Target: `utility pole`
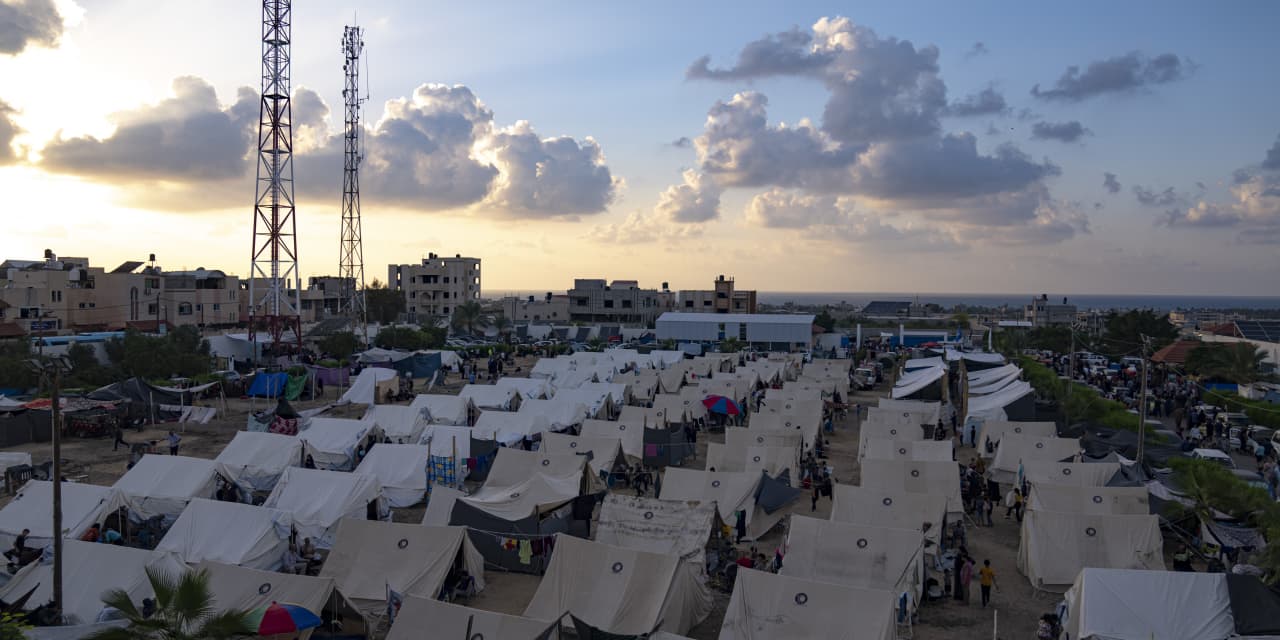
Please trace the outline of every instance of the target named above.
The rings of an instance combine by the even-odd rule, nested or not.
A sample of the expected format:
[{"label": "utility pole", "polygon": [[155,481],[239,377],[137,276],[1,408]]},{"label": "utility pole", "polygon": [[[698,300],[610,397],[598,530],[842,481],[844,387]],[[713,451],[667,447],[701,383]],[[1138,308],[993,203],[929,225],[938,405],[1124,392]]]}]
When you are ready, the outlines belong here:
[{"label": "utility pole", "polygon": [[62,429],[60,403],[61,376],[64,369],[70,370],[70,362],[63,356],[55,356],[49,360],[38,358],[29,361],[29,366],[40,374],[43,381],[51,374],[52,462],[52,520],[54,556],[53,561],[53,606],[58,619],[61,620],[63,609],[63,524],[62,511],[61,435]]},{"label": "utility pole", "polygon": [[1064,407],[1065,423],[1065,427],[1070,428],[1072,423],[1070,417],[1070,401],[1074,384],[1074,377],[1076,366],[1076,346],[1075,342],[1076,334],[1076,322],[1069,323],[1069,329],[1071,336],[1071,344],[1069,356],[1069,369],[1067,377],[1068,379],[1066,391],[1067,402]]},{"label": "utility pole", "polygon": [[1151,340],[1150,336],[1142,335],[1142,363],[1140,385],[1139,420],[1138,463],[1142,463],[1145,441],[1146,417],[1147,410],[1148,362],[1148,352]]}]

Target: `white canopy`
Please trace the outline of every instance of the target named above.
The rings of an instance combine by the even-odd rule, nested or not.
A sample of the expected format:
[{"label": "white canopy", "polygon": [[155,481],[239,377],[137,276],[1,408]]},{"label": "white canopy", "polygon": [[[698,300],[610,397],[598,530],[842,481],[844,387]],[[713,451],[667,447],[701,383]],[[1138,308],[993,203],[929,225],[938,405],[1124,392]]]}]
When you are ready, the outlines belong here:
[{"label": "white canopy", "polygon": [[613,406],[612,395],[608,388],[612,385],[605,385],[603,389],[596,383],[589,383],[577,388],[562,388],[556,391],[551,400],[544,402],[553,402],[572,407],[580,407],[583,412],[582,419],[591,418],[607,418],[609,413],[608,408]]},{"label": "white canopy", "polygon": [[1022,370],[1015,364],[1010,363],[999,367],[970,371],[967,372],[966,378],[970,386],[980,386],[988,384],[992,381],[1006,377],[1011,372],[1017,373]]},{"label": "white canopy", "polygon": [[341,594],[335,592],[333,579],[277,572],[272,572],[211,562],[202,562],[196,569],[207,571],[209,579],[209,590],[213,597],[213,611],[233,609],[250,610],[269,605],[274,602],[295,604],[317,613],[321,612],[330,602],[331,596],[345,600]]},{"label": "white canopy", "polygon": [[169,521],[177,518],[192,498],[213,498],[216,492],[218,479],[217,464],[213,460],[183,456],[149,454],[144,456],[113,485],[120,493],[133,514],[141,520],[163,515]]},{"label": "white canopy", "polygon": [[934,357],[914,358],[904,361],[904,370],[909,371],[932,368],[936,368],[942,366],[946,366],[941,356]]},{"label": "white canopy", "polygon": [[833,503],[830,519],[834,521],[916,531],[923,531],[925,540],[933,542],[933,546],[926,546],[926,554],[936,554],[939,550],[937,544],[946,521],[947,505],[947,496],[935,494],[921,494],[882,488],[836,484],[833,493]]},{"label": "white canopy", "polygon": [[382,431],[383,435],[395,443],[411,444],[417,442],[423,430],[430,422],[431,416],[428,409],[401,405],[374,405],[369,407],[363,418],[365,422],[370,422]]},{"label": "white canopy", "polygon": [[926,461],[874,460],[866,460],[862,462],[860,479],[862,486],[894,490],[909,493],[936,494],[946,497],[948,501],[948,514],[963,514],[963,504],[960,492],[959,471],[955,462]]},{"label": "white canopy", "polygon": [[316,417],[312,419],[306,430],[299,433],[298,438],[303,442],[304,454],[312,458],[317,469],[349,471],[357,465],[357,450],[362,444],[367,447],[369,443],[366,439],[378,432],[374,423],[367,419],[355,420],[349,419]]},{"label": "white canopy", "polygon": [[468,637],[489,640],[519,640],[534,639],[548,628],[547,622],[524,617],[503,614],[466,607],[441,601],[434,598],[422,598],[409,596],[404,598],[395,622],[385,640],[420,640],[425,630],[430,630],[431,637],[448,638],[464,638]]},{"label": "white canopy", "polygon": [[383,444],[373,446],[355,471],[377,478],[382,488],[382,493],[391,508],[408,508],[424,501],[427,483],[426,472],[429,454],[427,445],[407,444]]},{"label": "white canopy", "polygon": [[1027,508],[1033,510],[1066,513],[1080,513],[1106,515],[1144,515],[1150,513],[1150,497],[1147,487],[1088,487],[1048,484],[1037,485],[1031,490]]},{"label": "white canopy", "polygon": [[557,508],[581,494],[585,483],[594,477],[586,472],[586,458],[575,454],[556,454],[500,448],[484,485],[470,496],[458,499],[492,515],[509,520],[517,520]]},{"label": "white canopy", "polygon": [[362,370],[358,376],[352,381],[351,386],[340,399],[340,403],[346,404],[350,403],[371,405],[376,403],[378,384],[396,378],[398,373],[393,369],[378,367],[369,367]]},{"label": "white canopy", "polygon": [[970,384],[967,391],[970,398],[995,393],[1018,382],[1019,380],[1019,373],[1015,372],[1005,377],[996,379],[981,386]]},{"label": "white canopy", "polygon": [[550,424],[545,416],[532,412],[528,413],[497,411],[482,411],[473,428],[474,435],[477,439],[496,440],[503,445],[511,445],[538,434],[550,431]]},{"label": "white canopy", "polygon": [[[52,497],[53,485],[51,481],[30,480],[26,483],[0,512],[0,542],[6,550],[12,547],[13,540],[25,529],[30,530],[26,545],[32,548],[39,548],[51,544],[54,538],[52,526]],[[63,538],[78,538],[95,523],[122,505],[123,499],[119,492],[112,488],[80,483],[63,482],[61,492],[63,512]]]},{"label": "white canopy", "polygon": [[[627,420],[609,421],[588,419],[583,421],[580,431],[581,436],[597,438],[617,438],[625,455],[634,462],[643,458],[643,432],[646,424],[643,420],[638,423],[633,420]],[[652,421],[648,421],[649,428],[656,428],[659,424]]]},{"label": "white canopy", "polygon": [[967,404],[967,413],[966,422],[971,419],[982,420],[1007,420],[1008,416],[1004,410],[1005,407],[1033,392],[1032,386],[1027,381],[1015,381],[996,392],[985,395],[970,397]]},{"label": "white canopy", "polygon": [[290,467],[282,476],[280,481],[265,502],[264,506],[292,512],[299,535],[311,538],[317,547],[328,548],[332,545],[338,522],[343,518],[367,519],[369,503],[377,503],[378,518],[385,519],[388,515],[381,493],[381,487],[377,478],[363,473],[349,473]]},{"label": "white canopy", "polygon": [[577,436],[555,433],[546,433],[543,437],[540,450],[550,454],[575,454],[581,456],[590,456],[589,464],[593,472],[611,472],[617,464],[625,462],[619,438],[613,437],[589,436],[590,435]]},{"label": "white canopy", "polygon": [[1078,439],[1051,437],[1044,438],[1025,435],[1008,434],[1002,437],[990,467],[991,478],[1001,483],[1008,484],[1016,482],[1019,468],[1025,469],[1043,462],[1052,462],[1073,461],[1082,452]]},{"label": "white canopy", "polygon": [[863,440],[859,450],[859,460],[871,459],[894,460],[923,461],[953,461],[954,442],[950,439],[942,441],[928,440],[905,441],[871,437]]},{"label": "white canopy", "polygon": [[466,384],[459,393],[459,397],[469,399],[476,408],[483,410],[512,411],[520,394],[514,388],[492,385]]},{"label": "white canopy", "polygon": [[218,473],[235,482],[246,492],[259,491],[269,492],[287,467],[302,465],[302,442],[298,437],[266,432],[241,431],[236,433],[231,442],[227,444],[215,459]]},{"label": "white canopy", "polygon": [[506,388],[513,389],[525,399],[545,399],[549,394],[550,390],[549,385],[545,379],[533,378],[502,377],[496,381],[495,386],[502,388]]},{"label": "white canopy", "polygon": [[414,409],[425,408],[429,411],[432,424],[465,426],[469,424],[469,413],[473,406],[469,399],[458,396],[430,394],[421,394],[416,396],[409,406]]},{"label": "white canopy", "polygon": [[1072,640],[1197,640],[1236,638],[1229,594],[1224,574],[1092,568],[1084,568],[1065,595],[1066,613],[1063,629]]},{"label": "white canopy", "polygon": [[758,640],[826,638],[846,640],[894,640],[896,633],[894,613],[897,601],[895,594],[887,591],[866,589],[796,578],[749,569],[740,569],[737,574],[733,592],[726,610],[719,636],[720,640]]},{"label": "white canopy", "polygon": [[957,361],[962,359],[977,363],[994,364],[1004,363],[1006,360],[1002,354],[977,351],[967,351],[963,352],[949,348],[945,350],[945,356],[948,361]]},{"label": "white canopy", "polygon": [[196,564],[207,560],[265,570],[277,570],[281,567],[293,525],[293,515],[287,512],[240,503],[193,499],[155,549],[159,551],[172,553],[188,564]]},{"label": "white canopy", "polygon": [[1072,514],[1042,511],[1026,511],[1022,525],[1018,561],[1018,567],[1036,589],[1063,592],[1073,583],[1078,573],[1086,567],[1124,569],[1164,569],[1162,536],[1157,515],[1102,515]]},{"label": "white canopy", "polygon": [[[1045,438],[1057,436],[1056,424],[1052,422],[1015,422],[999,420],[986,420],[977,430],[976,445],[981,456],[988,457],[994,454],[994,448],[1005,434],[1022,435]],[[992,448],[992,452],[988,455],[987,450],[988,442]]]},{"label": "white canopy", "polygon": [[893,399],[907,398],[932,384],[941,380],[948,370],[945,366],[937,366],[917,370],[906,373],[899,379],[891,391],[891,395]]},{"label": "white canopy", "polygon": [[548,400],[532,399],[523,401],[517,413],[545,417],[551,431],[563,431],[573,426],[581,424],[588,414],[588,409],[581,401],[557,394],[555,398]]},{"label": "white canopy", "polygon": [[1049,484],[1094,487],[1103,487],[1120,469],[1120,463],[1066,463],[1038,462],[1035,464],[1026,466],[1023,473],[1025,480],[1031,484],[1034,492],[1036,487]]},{"label": "white canopy", "polygon": [[895,529],[825,520],[793,514],[787,537],[787,553],[780,573],[787,576],[856,587],[889,591],[895,594],[910,593],[914,602],[918,602],[924,575],[924,537],[919,530]]}]

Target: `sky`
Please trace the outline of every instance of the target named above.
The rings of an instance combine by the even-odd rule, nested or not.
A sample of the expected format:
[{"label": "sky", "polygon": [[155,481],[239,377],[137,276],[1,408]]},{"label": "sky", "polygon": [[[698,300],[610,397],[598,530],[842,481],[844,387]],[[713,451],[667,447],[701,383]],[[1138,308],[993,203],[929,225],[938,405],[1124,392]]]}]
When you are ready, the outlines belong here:
[{"label": "sky", "polygon": [[[337,273],[342,185],[342,29],[351,23],[364,27],[362,207],[366,281],[386,277],[386,264],[417,262],[430,252],[482,258],[484,294],[568,289],[574,278],[634,279],[648,287],[707,288],[720,273],[735,277],[740,287],[769,291],[1028,292],[1280,295],[1280,84],[1274,82],[1280,3],[1105,2],[471,3],[295,1],[291,58],[299,261],[303,276]],[[37,258],[47,248],[107,267],[153,254],[165,269],[218,268],[242,275],[249,271],[261,56],[261,4],[247,1],[0,0],[0,192],[5,193],[0,258]]]}]

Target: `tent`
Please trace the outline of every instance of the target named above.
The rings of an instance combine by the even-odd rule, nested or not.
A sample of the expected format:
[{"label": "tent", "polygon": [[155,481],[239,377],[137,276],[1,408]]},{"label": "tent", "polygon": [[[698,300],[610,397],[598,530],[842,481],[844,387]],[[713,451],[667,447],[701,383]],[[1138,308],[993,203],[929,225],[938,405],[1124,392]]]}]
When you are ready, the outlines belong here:
[{"label": "tent", "polygon": [[207,560],[265,570],[277,570],[281,568],[284,555],[288,548],[293,525],[293,515],[287,512],[240,503],[193,499],[157,546],[156,551],[173,553],[183,561],[193,565]]},{"label": "tent", "polygon": [[996,420],[989,420],[983,422],[977,430],[976,444],[978,452],[984,457],[990,457],[995,454],[996,446],[1005,434],[1020,435],[1045,438],[1053,437],[1057,435],[1056,423],[1052,422],[1015,422]]},{"label": "tent", "polygon": [[1067,513],[1078,513],[1108,515],[1143,515],[1151,513],[1150,496],[1146,487],[1087,487],[1064,485],[1044,484],[1035,486],[1030,493],[1027,508],[1031,510]]},{"label": "tent", "polygon": [[428,409],[399,405],[371,405],[361,420],[370,422],[381,430],[382,434],[393,443],[410,444],[417,443],[423,430],[432,420]]},{"label": "tent", "polygon": [[904,441],[873,437],[864,439],[859,449],[859,460],[873,459],[917,461],[954,461],[954,444],[950,438],[944,441],[928,440]]},{"label": "tent", "polygon": [[944,352],[945,359],[950,362],[958,361],[962,359],[966,361],[970,366],[977,365],[985,365],[989,368],[994,368],[1003,365],[1006,361],[1005,357],[999,353],[993,353],[981,351],[963,351],[947,348]]},{"label": "tent", "polygon": [[523,401],[518,412],[522,414],[540,416],[545,418],[551,431],[560,432],[581,424],[588,415],[588,409],[583,403],[557,394],[555,398],[549,400],[531,399]]},{"label": "tent", "polygon": [[660,498],[664,500],[696,501],[715,504],[720,518],[729,525],[736,525],[736,515],[740,510],[744,514],[747,538],[756,539],[767,533],[785,515],[780,509],[768,514],[756,504],[756,495],[763,475],[758,472],[729,472],[692,470],[672,467],[664,472]]},{"label": "tent", "polygon": [[830,517],[831,521],[917,531],[923,531],[925,542],[925,554],[936,555],[940,552],[939,543],[947,522],[947,500],[945,496],[934,494],[923,494],[871,487],[835,484],[832,498],[833,502]]},{"label": "tent", "polygon": [[346,518],[363,519],[387,519],[389,516],[378,479],[363,473],[349,473],[290,467],[285,471],[276,487],[268,497],[263,506],[292,512],[299,536],[311,538],[317,547],[328,548],[332,545],[339,521]]},{"label": "tent", "polygon": [[1237,637],[1226,578],[1223,574],[1096,568],[1083,568],[1065,595],[1064,636],[1074,640],[1148,640],[1153,637],[1162,640],[1216,640]]},{"label": "tent", "polygon": [[700,574],[704,571],[706,547],[718,522],[715,504],[668,500],[610,494],[602,503],[595,535],[595,541],[615,546],[668,555],[674,555],[694,563]]},{"label": "tent", "polygon": [[896,633],[894,613],[898,598],[889,591],[867,589],[797,578],[749,569],[740,569],[738,573],[719,634],[720,640],[762,640],[814,638],[838,638],[842,640],[894,640]]},{"label": "tent", "polygon": [[[6,550],[11,548],[14,539],[25,529],[30,530],[26,545],[32,548],[39,548],[51,544],[54,538],[52,526],[52,499],[53,485],[51,481],[31,480],[26,483],[0,512],[0,544]],[[63,529],[65,538],[78,538],[94,524],[100,521],[123,504],[123,499],[119,492],[112,488],[80,483],[62,482]]]},{"label": "tent", "polygon": [[433,425],[426,428],[418,439],[418,444],[430,445],[432,449],[431,453],[436,456],[442,456],[455,457],[463,460],[473,457],[471,450],[471,441],[477,435],[473,428],[464,426],[442,425]]},{"label": "tent", "polygon": [[580,408],[583,413],[583,419],[608,419],[615,413],[614,408],[622,403],[613,401],[613,394],[620,392],[611,390],[615,385],[598,383],[589,383],[577,388],[561,388],[556,391],[551,400],[541,401],[548,403],[557,403],[569,407]]},{"label": "tent", "polygon": [[429,452],[428,446],[415,444],[384,444],[374,445],[354,471],[376,477],[382,488],[382,493],[389,507],[398,508],[406,508],[421,503],[425,498],[427,486],[427,468]]},{"label": "tent", "polygon": [[393,369],[377,367],[368,367],[361,371],[349,388],[340,399],[340,403],[348,403],[372,405],[377,403],[379,396],[379,388],[381,384],[395,380],[399,374]]},{"label": "tent", "polygon": [[1041,511],[1027,511],[1023,520],[1017,566],[1037,590],[1063,592],[1071,585],[1080,571],[1086,567],[1122,569],[1164,569],[1163,544],[1158,515],[1098,515]]},{"label": "tent", "polygon": [[[644,432],[646,425],[652,427],[661,425],[653,421],[642,420],[638,421],[621,419],[617,421],[586,420],[581,424],[580,435],[587,437],[603,438],[612,437],[618,439],[624,453],[630,462],[636,462],[642,459],[644,455]],[[665,427],[665,420],[660,424]]]},{"label": "tent", "polygon": [[1024,469],[1042,462],[1060,462],[1077,460],[1081,450],[1079,441],[1075,439],[1052,437],[1043,438],[1026,435],[1005,435],[1002,439],[990,466],[990,475],[991,479],[1004,484],[1016,483],[1020,467]]},{"label": "tent", "polygon": [[[551,562],[524,614],[528,618],[552,621],[567,612],[596,628],[614,634],[638,635],[660,629],[683,634],[703,619],[710,607],[709,594],[689,592],[692,585],[680,578],[678,556],[635,550],[559,535],[556,540]],[[708,608],[700,611],[691,604],[704,597]]]},{"label": "tent", "polygon": [[896,400],[888,398],[880,398],[877,406],[881,409],[904,411],[923,414],[920,424],[936,424],[941,414],[941,403],[915,400]]},{"label": "tent", "polygon": [[1117,463],[1062,463],[1038,462],[1032,465],[1024,465],[1023,478],[1032,485],[1034,491],[1036,486],[1051,484],[1091,487],[1103,487],[1120,471],[1121,465]]},{"label": "tent", "polygon": [[467,384],[459,391],[459,397],[467,399],[478,409],[489,411],[514,411],[520,404],[520,394],[514,388],[491,385]]},{"label": "tent", "polygon": [[284,372],[269,373],[265,372],[259,372],[254,375],[246,392],[246,396],[255,397],[277,398],[285,395],[290,376]]},{"label": "tent", "polygon": [[333,578],[337,589],[354,602],[362,611],[375,612],[386,609],[387,588],[406,596],[437,598],[448,574],[457,566],[463,567],[475,580],[478,591],[484,588],[483,559],[468,539],[465,527],[438,527],[344,519],[339,525],[336,540],[320,572],[321,577]]},{"label": "tent", "polygon": [[215,459],[219,474],[235,483],[247,494],[255,491],[269,492],[287,467],[302,465],[302,441],[297,437],[265,432],[240,431],[236,433],[231,442],[227,444]]},{"label": "tent", "polygon": [[946,497],[948,501],[948,515],[960,516],[963,512],[958,469],[955,462],[926,461],[874,460],[865,460],[861,465],[861,485],[865,487],[873,487],[909,493],[926,494],[936,494]]},{"label": "tent", "polygon": [[373,421],[366,418],[361,420],[317,417],[312,419],[309,426],[297,436],[303,442],[304,456],[311,458],[318,469],[349,471],[355,468],[359,460],[359,449],[363,448],[367,452],[370,445],[379,438],[380,430]]},{"label": "tent", "polygon": [[1017,381],[1021,374],[1021,369],[1012,365],[1008,365],[995,369],[987,370],[980,373],[987,373],[987,371],[1001,371],[999,375],[984,376],[981,380],[976,381],[971,377],[968,381],[967,391],[969,395],[986,395],[999,390]]},{"label": "tent", "polygon": [[966,426],[970,421],[980,423],[986,420],[1028,421],[1034,419],[1035,412],[1033,388],[1029,382],[1016,381],[995,392],[985,395],[969,397],[967,404]]},{"label": "tent", "polygon": [[906,360],[903,364],[904,370],[908,372],[918,370],[936,368],[945,365],[943,358],[939,355],[934,357],[914,358]]},{"label": "tent", "polygon": [[432,488],[421,523],[427,526],[448,526],[454,504],[458,498],[466,496],[461,490],[444,486],[437,486]]},{"label": "tent", "polygon": [[[62,606],[69,625],[86,625],[96,622],[98,615],[106,606],[102,601],[102,595],[112,589],[123,589],[135,603],[154,595],[144,570],[149,567],[174,575],[183,570],[181,562],[166,554],[128,547],[67,539],[63,544],[63,595]],[[29,611],[52,600],[53,563],[36,562],[23,567],[0,588],[0,599],[11,604],[31,592],[24,608]]]},{"label": "tent", "polygon": [[821,429],[821,414],[788,414],[772,412],[752,413],[747,424],[748,428],[753,431],[768,431],[793,430],[800,433],[806,446],[812,445],[820,435]]},{"label": "tent", "polygon": [[797,450],[793,446],[743,445],[708,443],[706,468],[721,471],[731,471],[764,472],[771,476],[776,476],[787,470],[799,473]]},{"label": "tent", "polygon": [[793,514],[787,536],[787,553],[780,573],[786,576],[862,588],[891,591],[895,596],[909,592],[911,603],[918,603],[924,579],[924,536],[919,530],[894,529],[818,519]]},{"label": "tent", "polygon": [[162,515],[169,524],[179,516],[189,501],[195,498],[214,498],[218,485],[218,464],[213,460],[183,456],[149,454],[144,456],[112,486],[120,492],[134,519],[145,520]]},{"label": "tent", "polygon": [[859,457],[863,457],[862,453],[867,450],[869,446],[868,442],[873,439],[881,439],[904,443],[911,442],[930,442],[919,424],[912,422],[886,422],[874,419],[867,419],[862,422],[859,431]]},{"label": "tent", "polygon": [[231,609],[251,610],[277,602],[295,604],[318,614],[327,609],[353,612],[357,610],[335,588],[334,579],[277,572],[272,572],[205,561],[195,568],[207,572],[213,612]]},{"label": "tent", "polygon": [[409,406],[414,409],[426,408],[429,413],[431,424],[465,426],[470,424],[469,417],[475,406],[466,398],[451,395],[421,394],[416,396]]},{"label": "tent", "polygon": [[440,601],[436,599],[407,596],[403,600],[394,624],[386,636],[386,640],[419,640],[427,629],[433,637],[448,638],[474,638],[478,640],[532,640],[539,637],[549,626],[548,622],[476,609]]},{"label": "tent", "polygon": [[495,440],[504,445],[513,445],[527,438],[531,439],[535,436],[551,430],[549,420],[543,415],[531,412],[482,411],[473,428],[474,437],[478,439]]},{"label": "tent", "polygon": [[506,388],[513,389],[525,399],[544,399],[548,397],[550,390],[546,379],[530,378],[502,377],[496,381],[495,386],[502,388]]},{"label": "tent", "polygon": [[725,445],[740,448],[752,446],[789,447],[795,450],[797,462],[803,449],[804,437],[799,431],[792,429],[768,429],[763,427],[751,428],[725,427]]},{"label": "tent", "polygon": [[591,469],[596,473],[610,473],[626,463],[619,439],[614,437],[576,436],[554,433],[545,433],[539,450],[551,454],[574,454],[588,457]]},{"label": "tent", "polygon": [[392,368],[399,373],[415,379],[432,379],[442,367],[442,359],[439,352],[418,351],[392,364]]},{"label": "tent", "polygon": [[897,399],[937,400],[941,395],[942,382],[947,372],[946,366],[936,366],[912,371],[901,376],[891,391],[891,398]]}]

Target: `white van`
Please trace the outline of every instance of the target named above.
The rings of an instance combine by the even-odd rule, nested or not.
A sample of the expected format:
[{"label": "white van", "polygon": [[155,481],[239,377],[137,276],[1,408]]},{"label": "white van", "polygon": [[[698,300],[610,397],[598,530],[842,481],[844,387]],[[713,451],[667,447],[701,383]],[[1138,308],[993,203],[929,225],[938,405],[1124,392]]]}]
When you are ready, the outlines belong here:
[{"label": "white van", "polygon": [[1236,468],[1234,461],[1228,454],[1218,449],[1202,448],[1197,448],[1192,451],[1191,457],[1196,459],[1207,460],[1219,463],[1225,468],[1232,469]]}]

